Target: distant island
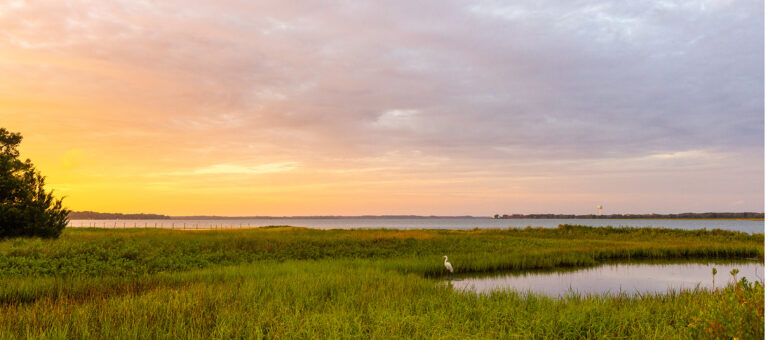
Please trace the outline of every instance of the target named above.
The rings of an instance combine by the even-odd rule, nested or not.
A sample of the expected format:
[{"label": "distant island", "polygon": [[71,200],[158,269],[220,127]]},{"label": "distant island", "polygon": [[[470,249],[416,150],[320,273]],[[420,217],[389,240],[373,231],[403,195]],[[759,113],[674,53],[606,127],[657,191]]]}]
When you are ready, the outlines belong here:
[{"label": "distant island", "polygon": [[213,220],[236,219],[424,219],[439,218],[443,219],[450,218],[459,218],[463,219],[470,218],[486,219],[489,217],[479,217],[467,215],[465,216],[439,216],[431,215],[427,216],[415,215],[362,215],[352,216],[330,215],[325,215],[293,216],[210,216],[203,215],[199,216],[171,216],[170,219],[189,220]]},{"label": "distant island", "polygon": [[[487,219],[490,217],[463,215],[465,216],[407,215],[368,215],[346,216],[235,216],[198,215],[188,216],[172,216],[160,214],[136,213],[132,214],[114,213],[105,213],[89,211],[74,211],[69,213],[69,219],[74,220],[145,220],[150,219],[155,220],[162,219],[185,220],[235,220],[258,219],[431,219],[438,218],[445,219],[450,218],[465,219],[470,218]],[[603,215],[589,214],[585,215],[567,214],[513,214],[493,215],[493,219],[764,219],[764,213],[750,212],[717,212],[689,213],[675,214],[617,214]]]},{"label": "distant island", "polygon": [[159,214],[150,214],[140,213],[134,214],[112,213],[104,213],[89,211],[72,211],[69,215],[69,220],[81,220],[85,219],[102,220],[127,220],[150,219],[169,219],[172,217],[168,216]]},{"label": "distant island", "polygon": [[227,216],[205,215],[177,216],[172,216],[160,214],[156,214],[138,213],[134,214],[112,213],[104,213],[89,211],[72,211],[69,215],[69,219],[74,220],[129,220],[152,219],[196,220],[234,220],[257,219],[361,219],[419,219],[442,218],[479,218],[486,219],[489,217],[461,216],[436,216],[432,215],[428,216],[412,215],[370,215],[348,216],[335,216],[331,215],[319,216]]},{"label": "distant island", "polygon": [[528,214],[494,215],[493,219],[764,219],[764,213],[750,212],[715,212],[695,213],[687,212],[689,213],[671,214],[615,214],[603,215],[589,214],[585,215],[565,214]]}]

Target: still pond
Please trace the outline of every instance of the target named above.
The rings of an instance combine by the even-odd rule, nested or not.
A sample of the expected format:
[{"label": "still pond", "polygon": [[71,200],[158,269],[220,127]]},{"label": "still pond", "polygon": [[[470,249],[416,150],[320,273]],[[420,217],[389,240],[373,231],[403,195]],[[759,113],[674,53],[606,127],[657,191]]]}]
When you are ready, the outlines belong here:
[{"label": "still pond", "polygon": [[573,293],[586,294],[616,294],[623,292],[631,295],[637,293],[666,293],[671,290],[690,289],[698,287],[711,290],[713,285],[712,267],[717,268],[718,272],[714,277],[714,285],[721,288],[733,281],[733,277],[729,274],[732,269],[738,269],[738,278],[746,277],[750,281],[764,281],[764,264],[757,261],[742,261],[740,262],[676,263],[623,263],[605,264],[593,267],[567,270],[510,273],[480,276],[456,277],[448,283],[458,290],[484,293],[506,289],[526,293],[542,294],[557,297]]}]

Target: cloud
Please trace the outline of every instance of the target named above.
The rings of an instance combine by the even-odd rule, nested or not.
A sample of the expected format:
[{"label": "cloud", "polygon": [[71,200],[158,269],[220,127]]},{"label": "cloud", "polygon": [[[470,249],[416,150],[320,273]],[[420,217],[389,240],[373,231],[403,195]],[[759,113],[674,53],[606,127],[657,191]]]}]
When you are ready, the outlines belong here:
[{"label": "cloud", "polygon": [[[337,4],[314,8],[266,2],[258,4],[223,2],[217,4],[164,2],[160,4],[130,1],[87,5],[75,2],[67,6],[54,2],[6,6],[0,13],[6,47],[101,62],[108,67],[140,70],[147,75],[133,81],[138,87],[125,88],[125,80],[139,74],[64,69],[68,82],[100,83],[93,91],[107,91],[119,101],[143,103],[147,112],[161,111],[173,129],[218,128],[239,133],[300,135],[305,147],[322,148],[332,153],[343,145],[345,154],[383,153],[402,148],[416,148],[457,157],[471,157],[475,149],[511,146],[536,147],[540,158],[557,158],[566,153],[578,158],[597,154],[673,152],[693,148],[731,149],[761,145],[762,127],[762,3],[758,1],[663,2],[654,1],[631,4],[597,1],[550,5],[531,0],[504,5],[494,1],[466,2],[454,1],[404,6],[392,4]],[[431,10],[445,20],[432,20],[420,14]],[[371,135],[379,136],[375,146],[365,141]]]},{"label": "cloud", "polygon": [[253,175],[275,173],[292,171],[297,168],[298,163],[294,162],[286,162],[284,163],[278,163],[264,164],[253,166],[247,166],[232,164],[216,164],[184,172],[175,172],[169,174],[173,175],[215,175],[228,174]]},{"label": "cloud", "polygon": [[[69,1],[10,2],[0,5],[0,98],[16,105],[0,107],[0,120],[30,126],[71,148],[89,149],[89,154],[115,154],[114,165],[138,164],[150,173],[205,174],[255,174],[316,168],[338,173],[364,173],[455,178],[482,173],[490,177],[569,176],[566,167],[599,173],[615,166],[632,175],[673,167],[700,172],[701,182],[734,177],[753,185],[762,181],[763,154],[764,124],[764,22],[762,1],[663,1],[622,2],[589,0],[561,3],[527,0],[508,3],[495,1],[349,2],[292,4],[279,1],[167,1]],[[740,166],[728,167],[725,160],[744,160]],[[56,135],[62,128],[77,139]],[[394,166],[376,160],[392,159]],[[147,162],[147,153],[159,155]]]},{"label": "cloud", "polygon": [[377,128],[392,129],[408,129],[416,127],[418,123],[417,120],[417,115],[419,114],[419,110],[411,109],[394,109],[390,110],[386,110],[379,115],[374,123]]}]

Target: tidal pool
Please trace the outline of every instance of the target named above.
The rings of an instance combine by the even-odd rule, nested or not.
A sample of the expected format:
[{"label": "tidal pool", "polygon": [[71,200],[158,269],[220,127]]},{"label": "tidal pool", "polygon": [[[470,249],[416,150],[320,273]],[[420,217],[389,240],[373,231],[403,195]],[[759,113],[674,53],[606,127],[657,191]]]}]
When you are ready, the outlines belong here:
[{"label": "tidal pool", "polygon": [[501,275],[460,277],[448,282],[452,287],[458,290],[485,293],[497,290],[514,290],[519,292],[541,294],[552,296],[564,296],[571,293],[588,294],[616,294],[623,292],[631,295],[637,293],[666,293],[671,290],[690,289],[697,287],[711,290],[713,286],[712,267],[718,268],[715,277],[715,287],[724,287],[734,279],[729,273],[734,268],[739,270],[738,278],[746,277],[748,281],[764,280],[764,264],[756,261],[745,262],[727,263],[720,262],[714,263],[633,263],[605,264],[593,267],[569,270],[507,273]]}]

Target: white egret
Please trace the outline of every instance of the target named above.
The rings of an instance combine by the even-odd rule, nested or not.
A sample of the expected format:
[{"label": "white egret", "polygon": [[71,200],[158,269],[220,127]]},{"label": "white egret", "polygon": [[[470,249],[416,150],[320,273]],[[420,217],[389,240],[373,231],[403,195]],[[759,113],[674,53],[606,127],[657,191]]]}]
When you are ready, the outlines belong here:
[{"label": "white egret", "polygon": [[447,270],[448,270],[452,275],[454,271],[452,266],[450,262],[448,262],[448,260],[447,255],[444,255],[444,265]]}]

